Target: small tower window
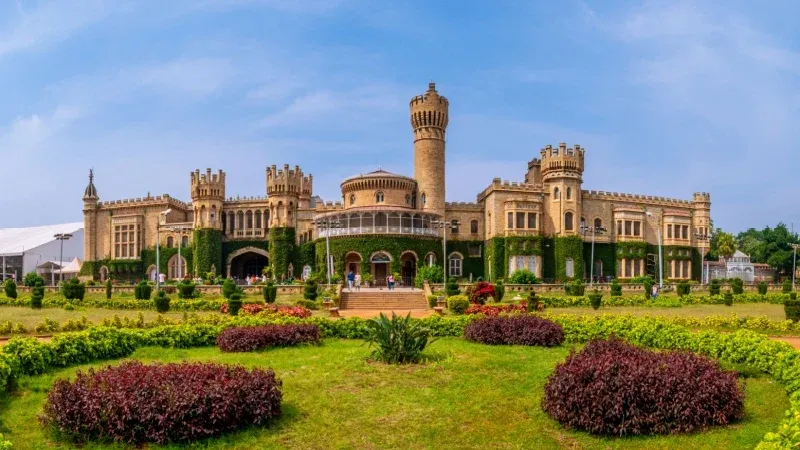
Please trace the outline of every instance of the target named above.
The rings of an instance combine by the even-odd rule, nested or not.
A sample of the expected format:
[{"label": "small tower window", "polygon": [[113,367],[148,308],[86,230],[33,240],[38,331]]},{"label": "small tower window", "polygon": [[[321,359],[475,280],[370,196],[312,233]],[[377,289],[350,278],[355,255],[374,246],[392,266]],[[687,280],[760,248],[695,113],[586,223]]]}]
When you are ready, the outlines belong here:
[{"label": "small tower window", "polygon": [[170,235],[167,239],[167,248],[172,248],[174,245],[174,238],[171,236]]},{"label": "small tower window", "polygon": [[351,194],[350,197],[350,205],[354,205],[356,201],[356,198],[355,194]]},{"label": "small tower window", "polygon": [[425,193],[422,193],[421,198],[421,202],[423,207],[426,206],[426,202],[427,198]]},{"label": "small tower window", "polygon": [[553,196],[554,200],[560,200],[560,189],[557,187],[555,187],[553,191]]},{"label": "small tower window", "polygon": [[470,225],[470,232],[473,234],[477,234],[478,232],[478,221],[476,220],[471,220]]},{"label": "small tower window", "polygon": [[376,203],[383,203],[384,201],[384,196],[383,192],[377,192],[376,195]]},{"label": "small tower window", "polygon": [[574,229],[573,222],[573,217],[574,217],[572,212],[566,212],[564,216],[564,229],[568,231],[572,231]]},{"label": "small tower window", "polygon": [[407,194],[406,194],[405,198],[405,202],[407,205],[411,204],[411,195]]},{"label": "small tower window", "polygon": [[567,200],[571,200],[572,198],[572,191],[571,187],[567,187],[566,192],[566,198]]}]

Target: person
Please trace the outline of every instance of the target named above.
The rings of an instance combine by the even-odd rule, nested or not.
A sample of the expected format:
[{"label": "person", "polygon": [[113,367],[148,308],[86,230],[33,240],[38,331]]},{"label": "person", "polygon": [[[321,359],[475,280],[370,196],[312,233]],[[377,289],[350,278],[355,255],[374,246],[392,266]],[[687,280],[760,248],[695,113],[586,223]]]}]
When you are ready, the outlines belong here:
[{"label": "person", "polygon": [[653,284],[651,292],[651,296],[653,301],[655,301],[659,293],[659,289],[658,285],[654,284]]},{"label": "person", "polygon": [[356,273],[358,274],[355,274],[354,280],[356,288],[356,291],[360,291],[360,287],[362,282],[362,279],[360,273]]},{"label": "person", "polygon": [[390,274],[388,278],[389,291],[390,290],[394,290],[395,280],[393,274]]},{"label": "person", "polygon": [[353,290],[353,286],[355,279],[355,277],[353,271],[351,271],[353,270],[349,271],[347,277],[348,287],[349,291],[352,291]]},{"label": "person", "polygon": [[246,283],[249,287],[251,284],[251,279],[248,275],[246,278]]}]

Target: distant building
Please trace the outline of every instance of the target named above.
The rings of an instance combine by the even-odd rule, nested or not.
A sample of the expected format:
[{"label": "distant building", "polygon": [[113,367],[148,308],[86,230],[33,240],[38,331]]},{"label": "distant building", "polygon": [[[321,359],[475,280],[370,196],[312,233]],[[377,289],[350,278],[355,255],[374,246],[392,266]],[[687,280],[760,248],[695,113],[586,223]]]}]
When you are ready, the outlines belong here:
[{"label": "distant building", "polygon": [[36,273],[40,275],[44,279],[46,284],[53,285],[57,285],[59,281],[63,280],[65,281],[78,276],[79,273],[82,266],[82,260],[76,257],[71,261],[48,261],[40,265],[36,269]]},{"label": "distant building", "polygon": [[[26,273],[36,271],[37,267],[49,261],[72,261],[83,256],[84,240],[84,226],[82,222],[22,228],[0,228],[0,279],[13,278],[20,281]],[[63,255],[62,257],[61,243],[54,235],[68,233],[73,236],[67,240],[63,241]]]},{"label": "distant building", "polygon": [[765,264],[756,264],[752,263],[750,257],[741,251],[737,250],[731,258],[721,261],[709,263],[709,279],[724,279],[739,278],[748,283],[752,283],[756,281],[772,281],[774,278],[774,270]]}]

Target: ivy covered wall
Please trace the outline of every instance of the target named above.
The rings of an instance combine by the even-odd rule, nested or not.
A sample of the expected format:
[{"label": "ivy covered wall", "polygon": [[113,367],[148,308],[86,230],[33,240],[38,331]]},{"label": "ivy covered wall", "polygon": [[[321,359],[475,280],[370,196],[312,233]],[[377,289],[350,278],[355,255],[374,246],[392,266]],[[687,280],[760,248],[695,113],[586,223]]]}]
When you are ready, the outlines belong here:
[{"label": "ivy covered wall", "polygon": [[[141,251],[141,264],[142,268],[140,272],[142,277],[146,277],[146,272],[148,267],[156,265],[156,253],[155,248],[149,248]],[[164,247],[160,247],[159,251],[160,269],[161,273],[168,274],[168,262],[178,251],[177,247],[170,248]],[[194,276],[196,274],[192,270],[194,266],[193,249],[192,247],[187,248],[181,247],[181,255],[186,261],[186,266],[190,275]]]},{"label": "ivy covered wall", "polygon": [[[583,240],[581,236],[570,236],[568,237],[559,237],[555,238],[555,275],[556,282],[561,282],[574,279],[583,279],[583,270],[584,266],[583,255]],[[567,276],[566,265],[567,258],[572,258],[574,272],[572,277]]]},{"label": "ivy covered wall", "polygon": [[227,261],[230,254],[238,250],[249,247],[252,247],[264,250],[268,252],[269,250],[269,241],[265,240],[235,240],[231,241],[222,242],[222,260],[224,265],[227,265]]},{"label": "ivy covered wall", "polygon": [[194,266],[193,274],[201,276],[213,270],[218,275],[225,275],[225,269],[222,257],[222,237],[221,230],[211,229],[196,229],[193,233],[193,258]]},{"label": "ivy covered wall", "polygon": [[312,268],[312,272],[317,271],[316,252],[316,242],[305,242],[307,243],[300,244],[297,248],[297,261],[295,265],[300,268],[305,267],[303,266],[308,265]]},{"label": "ivy covered wall", "polygon": [[542,242],[542,257],[543,261],[542,274],[542,279],[552,282],[556,279],[555,252],[555,237],[543,237]]},{"label": "ivy covered wall", "polygon": [[[471,275],[473,280],[485,277],[485,268],[483,255],[484,251],[484,242],[479,240],[453,240],[447,242],[447,254],[449,255],[453,252],[458,252],[463,256],[462,267],[462,278],[469,279]],[[480,250],[479,256],[470,256],[470,248],[478,247]],[[419,258],[425,258],[423,253]]]},{"label": "ivy covered wall", "polygon": [[505,241],[503,237],[495,237],[485,242],[484,256],[485,278],[488,280],[493,281],[504,278],[506,276],[505,269]]},{"label": "ivy covered wall", "polygon": [[[400,258],[402,253],[407,250],[414,252],[418,256],[417,267],[423,266],[425,255],[432,251],[436,256],[436,261],[442,263],[442,247],[441,240],[417,237],[416,238],[389,236],[363,236],[361,237],[339,237],[330,239],[330,252],[334,260],[334,269],[337,274],[344,274],[345,255],[353,250],[361,255],[361,273],[370,273],[370,258],[373,253],[383,251],[391,255],[392,259],[390,266],[391,272],[401,272]],[[324,272],[326,249],[325,239],[318,239],[315,243],[315,249],[316,267]],[[468,259],[465,254],[465,266]]]},{"label": "ivy covered wall", "polygon": [[295,228],[291,227],[275,227],[269,229],[269,260],[274,276],[280,280],[282,275],[287,273],[289,264],[292,263],[293,269],[292,275],[296,277],[302,272],[302,266],[296,263],[295,232]]},{"label": "ivy covered wall", "polygon": [[[594,273],[595,276],[612,277],[616,277],[617,259],[616,254],[617,256],[616,244],[612,243],[594,243],[594,261],[598,260],[602,261],[602,274]],[[583,248],[586,264],[585,272],[587,277],[590,275],[590,263],[592,252],[592,246],[591,242],[585,242]]]}]

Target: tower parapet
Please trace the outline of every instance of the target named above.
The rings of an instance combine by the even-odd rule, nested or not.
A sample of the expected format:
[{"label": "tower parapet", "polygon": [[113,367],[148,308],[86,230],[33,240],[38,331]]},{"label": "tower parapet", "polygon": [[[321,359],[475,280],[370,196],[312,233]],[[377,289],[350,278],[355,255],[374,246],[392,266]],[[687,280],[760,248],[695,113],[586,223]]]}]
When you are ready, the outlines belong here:
[{"label": "tower parapet", "polygon": [[444,96],[440,96],[436,90],[435,83],[430,83],[427,92],[423,95],[413,97],[410,102],[410,114],[411,124],[414,134],[415,160],[414,158],[415,176],[418,184],[417,203],[419,209],[430,211],[444,215],[445,205],[445,138],[446,130],[449,120],[449,101]]},{"label": "tower parapet", "polygon": [[207,168],[206,173],[201,173],[199,169],[190,173],[191,191],[192,204],[194,220],[193,219],[194,229],[205,228],[221,229],[222,225],[219,217],[222,211],[222,205],[225,198],[225,174],[221,169],[216,173],[212,173],[211,169]]},{"label": "tower parapet", "polygon": [[278,169],[277,165],[267,166],[266,171],[266,187],[269,200],[270,214],[270,227],[294,227],[294,218],[298,208],[310,208],[310,199],[313,193],[313,175],[306,176],[297,164],[292,169],[288,164],[284,164],[283,169]]},{"label": "tower parapet", "polygon": [[585,150],[578,145],[568,148],[566,143],[561,142],[556,148],[548,145],[541,150],[541,157],[540,164],[542,179],[546,182],[554,178],[575,178],[581,181],[584,168],[584,158]]}]

